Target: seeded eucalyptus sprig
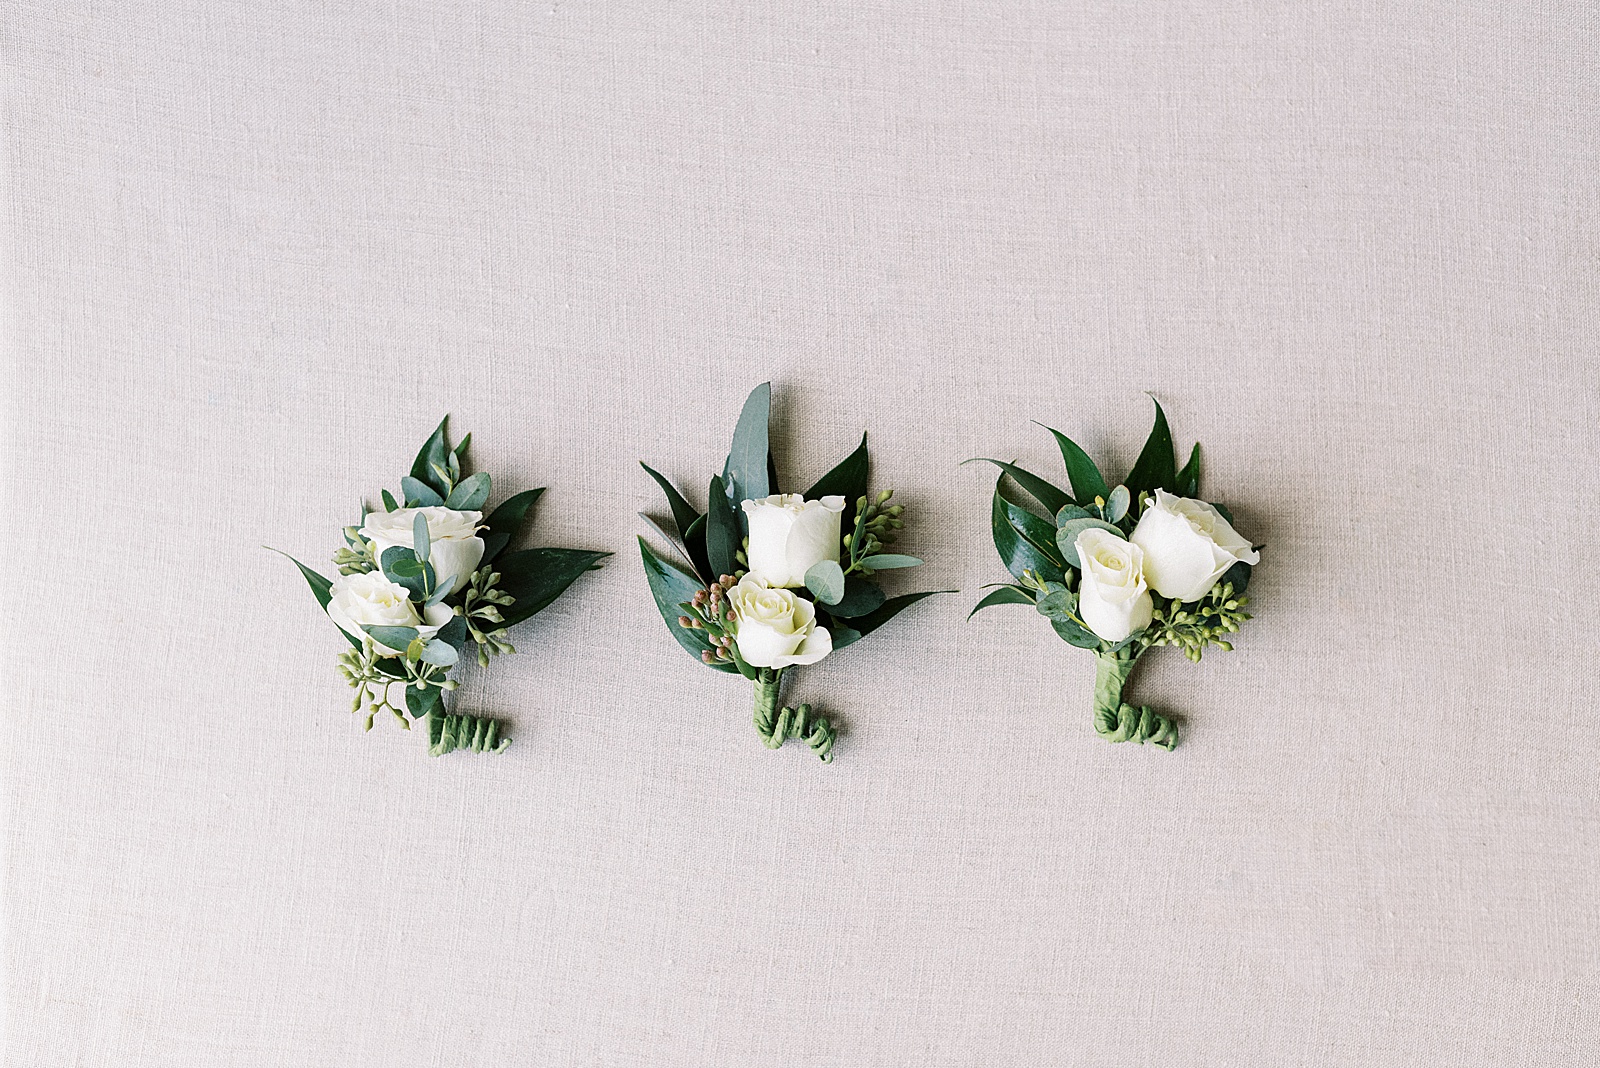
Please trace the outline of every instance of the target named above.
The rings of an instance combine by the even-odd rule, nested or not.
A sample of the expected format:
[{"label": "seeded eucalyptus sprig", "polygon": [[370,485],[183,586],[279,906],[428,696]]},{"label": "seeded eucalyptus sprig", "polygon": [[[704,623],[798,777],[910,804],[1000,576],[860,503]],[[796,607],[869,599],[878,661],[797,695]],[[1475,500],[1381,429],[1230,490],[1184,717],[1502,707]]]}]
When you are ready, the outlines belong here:
[{"label": "seeded eucalyptus sprig", "polygon": [[[1048,428],[1061,452],[1071,490],[1064,489],[1012,463],[982,458],[1001,469],[991,500],[991,528],[996,549],[1014,578],[984,597],[968,615],[998,604],[1031,604],[1065,642],[1096,653],[1095,727],[1107,740],[1148,742],[1170,750],[1178,743],[1176,720],[1120,700],[1136,659],[1152,647],[1176,646],[1197,663],[1208,646],[1230,651],[1240,624],[1249,618],[1245,593],[1259,545],[1244,551],[1233,542],[1232,516],[1224,506],[1197,501],[1200,473],[1200,446],[1195,444],[1183,469],[1178,469],[1167,419],[1157,402],[1155,424],[1131,472],[1121,484],[1110,486],[1088,454],[1061,432]],[[1208,542],[1224,562],[1192,589],[1191,576],[1175,573],[1197,567],[1192,553],[1175,565],[1166,550],[1173,537],[1193,539],[1184,548],[1206,552]],[[1117,586],[1112,601],[1097,586],[1088,602],[1080,545],[1104,545],[1108,556],[1097,564]],[[1178,522],[1178,534],[1152,532],[1144,538],[1143,518],[1153,510]],[[1007,476],[1028,496],[1026,504],[1012,500],[1006,493]],[[1088,617],[1090,607],[1109,614],[1098,632]],[[1177,593],[1170,597],[1155,589],[1165,581]],[[1107,627],[1120,623],[1125,627],[1106,639]],[[1141,623],[1138,610],[1141,603],[1149,609]],[[1163,580],[1152,580],[1159,563]]]},{"label": "seeded eucalyptus sprig", "polygon": [[[739,416],[731,449],[720,475],[711,478],[704,512],[698,509],[660,473],[641,464],[666,495],[672,522],[663,524],[640,514],[670,546],[672,553],[657,553],[641,536],[639,543],[646,574],[659,612],[678,643],[705,666],[752,680],[756,689],[753,721],[767,746],[778,749],[786,739],[802,739],[823,761],[831,761],[836,730],[809,705],[780,706],[781,682],[794,664],[814,662],[830,652],[816,653],[826,639],[829,652],[855,643],[914,604],[939,590],[889,597],[875,579],[880,572],[921,566],[917,557],[884,552],[905,527],[903,506],[889,504],[893,490],[869,491],[869,458],[865,434],[858,448],[799,496],[807,508],[824,507],[840,527],[837,542],[830,531],[822,541],[822,552],[777,582],[751,564],[751,524],[745,508],[798,507],[767,500],[781,491],[769,443],[770,383],[752,390]],[[762,611],[764,600],[788,625],[803,625],[806,632],[798,650],[769,660],[741,653],[741,626],[747,642],[752,628],[769,626],[766,620],[749,618],[741,612]]]},{"label": "seeded eucalyptus sprig", "polygon": [[541,611],[609,553],[557,548],[505,551],[525,524],[542,488],[514,494],[483,518],[492,487],[488,472],[470,472],[467,455],[471,434],[451,448],[443,419],[414,459],[410,473],[400,479],[400,499],[384,488],[382,512],[363,511],[360,523],[343,529],[344,544],[332,554],[340,576],[332,581],[294,560],[319,602],[353,647],[339,656],[339,671],[356,692],[351,710],[366,713],[365,728],[370,730],[377,712],[389,711],[406,730],[414,718],[427,720],[430,754],[439,755],[458,749],[499,752],[509,744],[496,720],[448,711],[443,697],[460,686],[451,676],[469,642],[474,646],[479,667],[487,667],[492,656],[514,652],[507,630]]}]

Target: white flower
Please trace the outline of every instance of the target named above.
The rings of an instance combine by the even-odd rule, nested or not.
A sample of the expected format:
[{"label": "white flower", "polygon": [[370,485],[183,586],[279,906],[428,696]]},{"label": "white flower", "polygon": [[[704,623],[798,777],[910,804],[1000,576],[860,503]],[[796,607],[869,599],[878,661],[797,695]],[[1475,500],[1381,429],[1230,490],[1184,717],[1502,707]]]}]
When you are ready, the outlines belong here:
[{"label": "white flower", "polygon": [[1115,644],[1146,628],[1152,620],[1153,602],[1142,571],[1143,553],[1138,546],[1105,529],[1091,528],[1079,532],[1074,545],[1082,564],[1079,592],[1079,616],[1092,632],[1107,642]]},{"label": "white flower", "polygon": [[397,545],[413,549],[414,518],[419,513],[426,517],[430,543],[429,562],[435,570],[437,584],[443,585],[448,578],[454,578],[453,591],[458,592],[465,586],[481,560],[484,552],[484,541],[475,534],[482,521],[482,512],[455,510],[439,506],[369,513],[359,534],[372,544],[374,558],[381,568],[383,551]]},{"label": "white flower", "polygon": [[[425,619],[419,616],[415,606],[408,598],[408,590],[377,571],[341,576],[333,581],[327,613],[340,628],[359,640],[370,638],[361,626],[415,627],[423,639],[432,638],[453,617],[453,611],[441,603],[425,609]],[[396,649],[373,641],[379,650],[390,655],[403,655],[404,649]]]},{"label": "white flower", "polygon": [[741,505],[748,518],[749,534],[748,563],[750,572],[771,587],[802,588],[807,570],[819,562],[839,560],[841,545],[841,515],[846,504],[843,496],[830,496],[807,502],[799,494],[775,494],[759,500],[744,500]]},{"label": "white flower", "polygon": [[827,629],[816,626],[816,612],[813,603],[784,589],[768,588],[755,576],[747,574],[730,592],[730,601],[737,618],[736,641],[741,658],[754,667],[782,668],[798,664],[813,664],[832,652],[831,634]]},{"label": "white flower", "polygon": [[1217,510],[1206,502],[1179,497],[1158,488],[1134,529],[1130,539],[1144,551],[1144,574],[1150,586],[1162,596],[1184,602],[1196,601],[1210,591],[1222,574],[1239,561],[1254,566],[1260,557]]}]

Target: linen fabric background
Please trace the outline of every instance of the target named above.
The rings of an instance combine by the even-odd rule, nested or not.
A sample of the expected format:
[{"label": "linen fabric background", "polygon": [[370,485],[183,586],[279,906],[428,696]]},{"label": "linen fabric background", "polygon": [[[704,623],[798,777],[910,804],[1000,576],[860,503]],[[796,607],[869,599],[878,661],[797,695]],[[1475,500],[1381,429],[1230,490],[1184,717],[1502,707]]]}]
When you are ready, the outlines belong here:
[{"label": "linen fabric background", "polygon": [[[4,306],[8,375],[7,1047],[14,1065],[1593,1065],[1600,1059],[1600,775],[1595,758],[1597,124],[1596,9],[1585,3],[782,3],[22,1],[6,17]],[[663,511],[643,458],[702,501],[747,390],[771,378],[781,474],[800,488],[871,432],[876,480],[907,506],[918,585],[957,589],[795,679],[846,730],[830,768],[796,744],[768,753],[750,725],[750,686],[692,664],[656,617],[638,561],[636,510]],[[1090,729],[1091,660],[1021,607],[964,615],[1002,571],[987,532],[992,455],[1059,476],[1047,422],[1124,472],[1150,425],[1148,390],[1166,404],[1180,447],[1203,441],[1206,497],[1228,502],[1265,554],[1238,649],[1193,665],[1159,650],[1134,675],[1135,698],[1187,717],[1177,752],[1105,744]],[[546,485],[531,543],[614,549],[616,556],[515,636],[521,653],[466,677],[460,706],[508,717],[515,742],[504,755],[436,758],[389,720],[364,736],[332,659],[345,646],[276,546],[328,571],[339,528],[397,479],[443,412],[501,493]]]}]

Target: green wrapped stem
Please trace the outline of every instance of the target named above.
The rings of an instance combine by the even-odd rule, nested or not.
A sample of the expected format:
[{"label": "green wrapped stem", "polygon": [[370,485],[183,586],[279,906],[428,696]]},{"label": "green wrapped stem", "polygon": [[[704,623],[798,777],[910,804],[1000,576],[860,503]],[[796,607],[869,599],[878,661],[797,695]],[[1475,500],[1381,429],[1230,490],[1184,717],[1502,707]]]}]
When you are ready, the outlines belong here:
[{"label": "green wrapped stem", "polygon": [[788,739],[802,739],[825,763],[833,761],[832,750],[837,732],[826,718],[813,712],[810,704],[802,704],[796,707],[778,706],[783,670],[760,669],[755,685],[754,722],[767,747],[776,750]]},{"label": "green wrapped stem", "polygon": [[446,714],[436,709],[427,714],[430,756],[442,756],[458,749],[498,753],[510,745],[510,739],[500,736],[499,721],[486,717],[458,714]]},{"label": "green wrapped stem", "polygon": [[1137,654],[1124,660],[1110,654],[1097,654],[1094,696],[1095,730],[1111,742],[1131,741],[1154,744],[1170,751],[1178,744],[1177,726],[1170,718],[1153,712],[1148,706],[1136,706],[1122,702],[1122,694],[1137,659]]}]

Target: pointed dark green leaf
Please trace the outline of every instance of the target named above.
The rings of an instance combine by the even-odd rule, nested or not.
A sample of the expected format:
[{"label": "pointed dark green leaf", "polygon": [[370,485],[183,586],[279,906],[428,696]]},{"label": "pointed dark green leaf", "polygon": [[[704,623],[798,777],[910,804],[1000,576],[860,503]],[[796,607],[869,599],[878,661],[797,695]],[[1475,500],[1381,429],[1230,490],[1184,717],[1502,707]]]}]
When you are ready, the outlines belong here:
[{"label": "pointed dark green leaf", "polygon": [[869,615],[886,603],[886,595],[877,585],[856,576],[851,576],[844,584],[843,596],[828,608],[829,614],[842,619],[854,619]]},{"label": "pointed dark green leaf", "polygon": [[447,452],[445,433],[448,415],[440,423],[421,449],[414,460],[410,473],[411,477],[429,485],[442,496],[447,487],[438,477],[434,470],[435,465],[443,469],[447,463]]},{"label": "pointed dark green leaf", "polygon": [[1195,498],[1199,492],[1200,470],[1200,446],[1197,441],[1192,450],[1190,456],[1183,469],[1179,471],[1176,477],[1174,491],[1177,495],[1188,498]]},{"label": "pointed dark green leaf", "polygon": [[851,644],[887,623],[904,610],[930,596],[958,592],[953,590],[927,591],[900,596],[888,600],[873,612],[849,621],[848,632],[842,641],[839,634],[833,634],[835,649]]},{"label": "pointed dark green leaf", "polygon": [[735,429],[732,445],[721,480],[727,494],[735,506],[744,499],[760,499],[769,495],[768,474],[769,441],[768,437],[771,397],[770,383],[763,383],[752,390],[744,405]]},{"label": "pointed dark green leaf", "polygon": [[981,458],[964,462],[985,462],[993,464],[1011,476],[1021,488],[1038,501],[1048,514],[1053,515],[1063,507],[1074,503],[1071,495],[1050,483],[1046,480],[1013,464],[987,458]]},{"label": "pointed dark green leaf", "polygon": [[1172,438],[1164,412],[1159,403],[1152,398],[1156,408],[1156,418],[1151,432],[1126,481],[1127,488],[1135,495],[1142,491],[1152,491],[1157,488],[1171,489],[1176,480],[1176,463]]},{"label": "pointed dark green leaf", "polygon": [[1091,503],[1097,495],[1103,498],[1109,493],[1109,489],[1097,466],[1085,451],[1059,431],[1045,427],[1054,437],[1061,452],[1074,494],[1079,504]]},{"label": "pointed dark green leaf", "polygon": [[991,522],[992,534],[997,551],[1008,570],[1014,577],[1020,579],[1025,571],[1032,570],[1045,579],[1061,582],[1065,581],[1063,565],[1054,558],[1054,552],[1048,554],[1023,535],[1016,524],[1032,521],[1048,528],[1049,538],[1054,539],[1054,527],[1028,511],[1005,500],[1002,496],[998,484],[993,494]]},{"label": "pointed dark green leaf", "polygon": [[825,474],[802,495],[807,500],[817,500],[825,496],[843,496],[846,502],[848,521],[853,520],[857,501],[867,495],[870,463],[866,433],[856,449]]},{"label": "pointed dark green leaf", "polygon": [[670,510],[680,538],[686,538],[689,529],[700,515],[665,477],[641,461],[641,466],[658,484],[667,498]]},{"label": "pointed dark green leaf", "polygon": [[381,490],[381,497],[385,506],[386,512],[393,512],[399,509],[399,505],[388,489]]},{"label": "pointed dark green leaf", "polygon": [[441,506],[446,500],[429,484],[408,475],[401,478],[401,487],[406,499],[406,507]]},{"label": "pointed dark green leaf", "polygon": [[439,631],[437,635],[439,639],[448,643],[459,651],[463,648],[469,637],[468,624],[463,616],[454,616]]},{"label": "pointed dark green leaf", "polygon": [[825,560],[813,565],[806,573],[804,577],[806,588],[822,603],[830,606],[839,604],[845,593],[845,577],[842,569],[837,561]]},{"label": "pointed dark green leaf", "polygon": [[485,543],[484,564],[493,561],[523,526],[530,510],[543,494],[545,488],[537,488],[520,492],[509,497],[493,510],[485,522],[485,530],[482,534]]},{"label": "pointed dark green leaf", "polygon": [[564,548],[537,548],[506,553],[495,563],[495,568],[502,576],[496,587],[515,598],[515,603],[501,609],[503,625],[508,627],[527,619],[545,608],[564,592],[585,572],[599,568],[599,561],[612,554],[605,552]]},{"label": "pointed dark green leaf", "polygon": [[1026,590],[1020,587],[1012,585],[1005,585],[993,591],[982,599],[969,613],[968,620],[982,609],[998,605],[1009,604],[1022,604],[1031,605],[1035,603],[1033,596]]},{"label": "pointed dark green leaf", "polygon": [[682,562],[693,569],[693,562],[688,558],[686,549],[675,530],[671,530],[644,512],[635,513],[653,529],[668,545]]},{"label": "pointed dark green leaf", "polygon": [[488,498],[491,491],[491,478],[487,472],[478,472],[466,478],[456,485],[445,502],[447,507],[462,511],[474,511],[481,510]]},{"label": "pointed dark green leaf", "polygon": [[1249,585],[1252,571],[1251,565],[1238,560],[1218,579],[1218,585],[1232,583],[1234,596],[1244,594]]},{"label": "pointed dark green leaf", "polygon": [[[704,631],[686,629],[678,625],[677,620],[684,613],[680,605],[690,601],[703,586],[700,579],[658,557],[641,536],[638,541],[648,582],[659,612],[678,643],[700,663],[701,653],[712,649]],[[738,669],[731,663],[717,663],[710,666],[717,670],[729,673],[737,673]]]},{"label": "pointed dark green leaf", "polygon": [[707,550],[707,515],[700,515],[684,534],[684,545],[695,568],[696,572],[701,578],[704,587],[708,587],[718,576],[711,573]]},{"label": "pointed dark green leaf", "polygon": [[737,516],[720,477],[713,476],[710,483],[706,533],[706,554],[713,578],[731,574],[740,569],[735,554],[742,548],[743,532]]},{"label": "pointed dark green leaf", "polygon": [[309,585],[320,606],[325,610],[331,600],[331,581],[305,565],[288,554],[281,551],[263,546],[270,551],[276,552],[295,564]]}]

